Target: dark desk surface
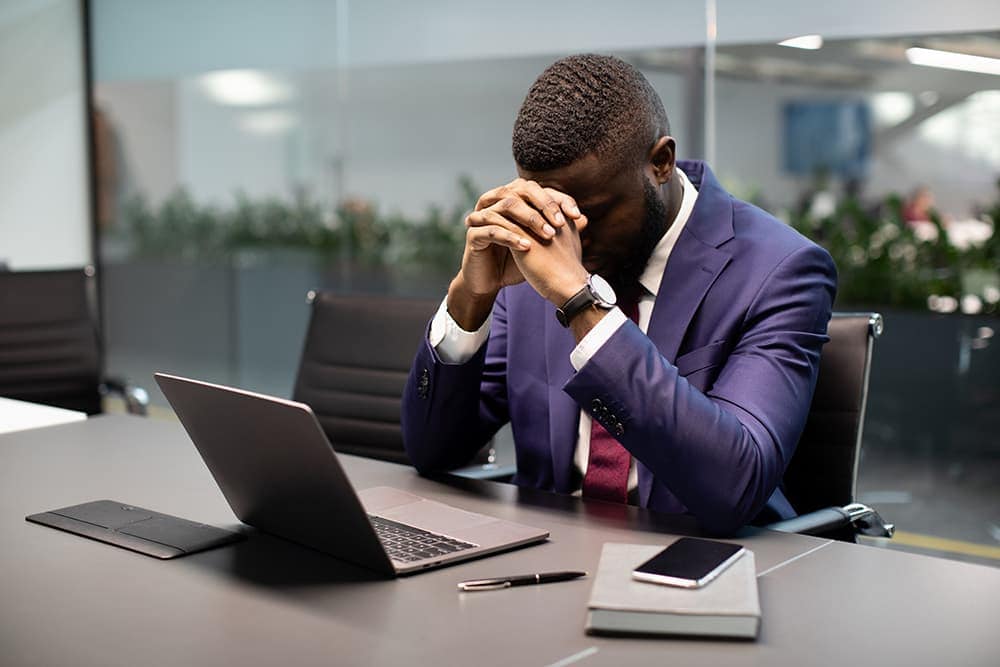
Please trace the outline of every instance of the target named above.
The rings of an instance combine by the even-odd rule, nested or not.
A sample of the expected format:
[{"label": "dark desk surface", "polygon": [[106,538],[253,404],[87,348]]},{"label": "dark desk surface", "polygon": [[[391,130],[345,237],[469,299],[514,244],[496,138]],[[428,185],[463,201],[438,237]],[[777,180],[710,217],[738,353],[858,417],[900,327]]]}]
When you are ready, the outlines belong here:
[{"label": "dark desk surface", "polygon": [[1000,570],[794,535],[749,530],[738,538],[756,554],[763,614],[762,633],[756,642],[597,638],[582,632],[592,579],[484,593],[459,594],[454,585],[463,579],[561,569],[595,570],[603,541],[661,544],[667,534],[691,532],[689,520],[472,480],[420,478],[408,467],[351,457],[342,458],[357,487],[392,485],[469,509],[546,527],[552,532],[548,543],[399,580],[385,581],[319,553],[256,532],[244,543],[171,561],[161,561],[25,522],[24,515],[95,499],[109,498],[224,527],[236,526],[234,517],[180,425],[128,417],[100,417],[77,423],[0,436],[0,658],[3,665],[297,665],[301,664],[512,665],[844,665],[996,665],[1000,654]]}]

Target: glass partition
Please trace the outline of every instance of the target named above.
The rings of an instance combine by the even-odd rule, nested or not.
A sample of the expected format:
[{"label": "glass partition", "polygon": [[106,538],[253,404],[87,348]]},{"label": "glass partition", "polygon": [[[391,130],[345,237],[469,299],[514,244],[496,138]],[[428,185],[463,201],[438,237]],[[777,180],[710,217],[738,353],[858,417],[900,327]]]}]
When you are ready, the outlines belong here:
[{"label": "glass partition", "polygon": [[[901,528],[901,544],[930,535],[995,549],[1000,533],[996,508],[1000,359],[994,337],[1000,300],[997,178],[1000,173],[1000,87],[995,73],[931,67],[924,50],[966,53],[995,63],[1000,54],[998,33],[872,37],[832,40],[803,34],[790,46],[762,36],[818,22],[808,3],[765,2],[788,11],[750,12],[742,3],[720,2],[717,49],[705,48],[716,0],[696,3],[505,3],[505,10],[534,18],[500,34],[484,30],[485,12],[473,3],[293,0],[285,3],[93,0],[90,5],[103,286],[109,368],[149,385],[154,369],[177,372],[289,396],[308,318],[306,291],[315,288],[439,297],[458,266],[464,232],[462,220],[480,193],[514,177],[509,138],[516,111],[533,79],[560,54],[609,51],[630,60],[646,74],[665,102],[681,158],[714,155],[713,168],[730,192],[770,211],[831,250],[840,270],[839,310],[874,309],[886,315],[886,332],[876,347],[860,481],[861,500],[875,504]],[[895,17],[859,22],[840,12],[839,34],[893,33]],[[959,11],[949,21],[970,21]]]},{"label": "glass partition", "polygon": [[83,16],[77,0],[6,0],[0,3],[0,104],[0,270],[26,270],[77,267],[94,262],[89,224],[86,107],[87,88],[81,55],[83,51]]},{"label": "glass partition", "polygon": [[830,40],[802,34],[784,45],[777,42],[721,45],[716,56],[716,172],[732,192],[767,209],[829,249],[840,271],[836,310],[875,310],[885,315],[885,332],[875,345],[863,451],[859,471],[859,500],[877,506],[900,530],[892,545],[997,564],[1000,527],[995,491],[1000,487],[1000,353],[995,336],[1000,324],[1000,234],[995,232],[1000,205],[1000,32]]},{"label": "glass partition", "polygon": [[[483,13],[436,3],[417,15],[407,3],[292,2],[280,7],[267,3],[176,3],[170,5],[95,0],[91,5],[95,113],[99,164],[99,198],[105,203],[100,236],[109,366],[145,382],[156,369],[170,369],[283,395],[290,394],[308,315],[306,292],[313,288],[440,297],[460,263],[465,217],[480,193],[514,178],[510,139],[514,117],[532,80],[563,53],[608,49],[609,43],[641,46],[650,42],[647,12],[615,13],[617,32],[610,39],[604,29],[609,8],[563,21],[561,46],[542,30],[515,35],[516,49],[474,38]],[[682,140],[688,111],[683,103],[687,74],[683,70],[648,73],[666,101]]]}]

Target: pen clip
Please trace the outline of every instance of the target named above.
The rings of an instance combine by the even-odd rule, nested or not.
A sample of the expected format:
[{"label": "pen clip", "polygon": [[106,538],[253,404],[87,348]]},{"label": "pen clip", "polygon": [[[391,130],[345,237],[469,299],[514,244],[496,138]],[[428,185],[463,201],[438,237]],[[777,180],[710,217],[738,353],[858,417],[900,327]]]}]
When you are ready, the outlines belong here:
[{"label": "pen clip", "polygon": [[458,583],[458,587],[460,591],[471,592],[478,591],[497,590],[510,587],[511,583],[510,581],[479,580]]}]

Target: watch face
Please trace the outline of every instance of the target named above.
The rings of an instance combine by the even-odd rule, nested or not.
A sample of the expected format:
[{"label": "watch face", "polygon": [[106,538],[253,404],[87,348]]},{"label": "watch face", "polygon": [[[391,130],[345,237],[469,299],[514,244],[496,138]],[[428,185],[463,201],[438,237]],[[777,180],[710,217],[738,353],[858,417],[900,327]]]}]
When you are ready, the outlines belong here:
[{"label": "watch face", "polygon": [[614,306],[618,300],[615,292],[609,283],[599,275],[595,274],[591,274],[589,281],[590,288],[597,298],[609,307]]}]

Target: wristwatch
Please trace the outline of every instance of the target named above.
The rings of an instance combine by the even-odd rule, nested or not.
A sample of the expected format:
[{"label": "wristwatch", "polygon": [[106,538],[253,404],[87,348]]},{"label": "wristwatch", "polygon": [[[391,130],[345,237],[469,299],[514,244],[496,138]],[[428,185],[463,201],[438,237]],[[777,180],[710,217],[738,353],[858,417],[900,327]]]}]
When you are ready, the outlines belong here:
[{"label": "wristwatch", "polygon": [[561,325],[568,328],[572,319],[581,312],[593,305],[603,309],[611,309],[616,305],[617,297],[611,285],[603,278],[596,274],[590,274],[584,287],[573,296],[560,308],[556,308],[556,317]]}]

